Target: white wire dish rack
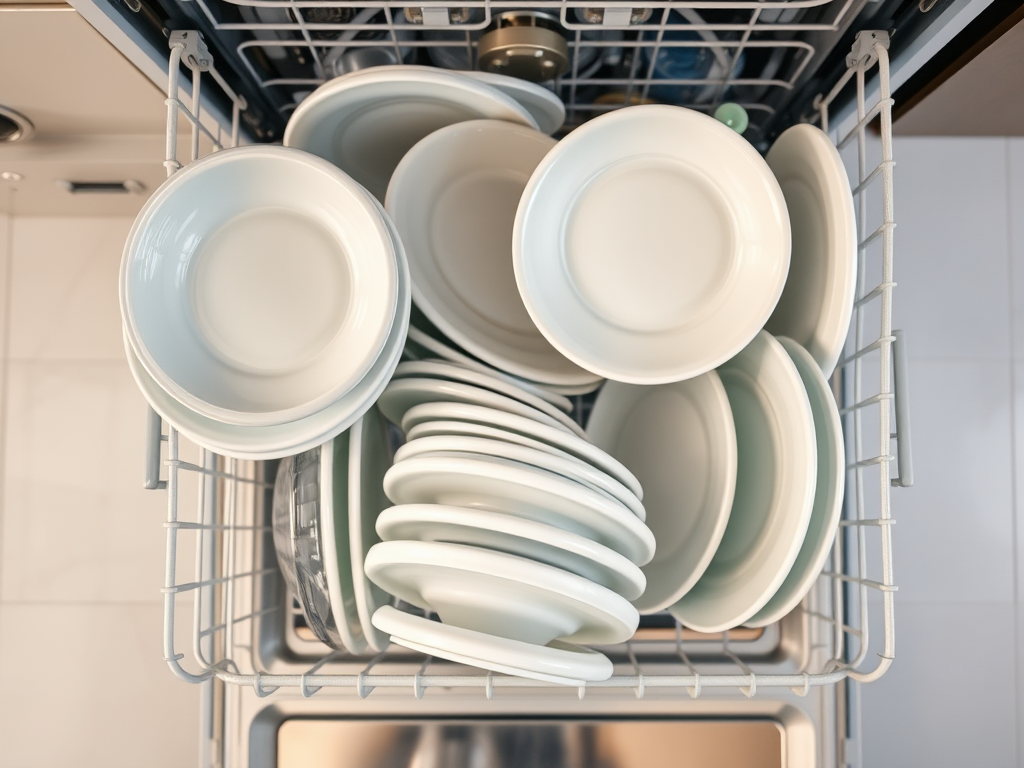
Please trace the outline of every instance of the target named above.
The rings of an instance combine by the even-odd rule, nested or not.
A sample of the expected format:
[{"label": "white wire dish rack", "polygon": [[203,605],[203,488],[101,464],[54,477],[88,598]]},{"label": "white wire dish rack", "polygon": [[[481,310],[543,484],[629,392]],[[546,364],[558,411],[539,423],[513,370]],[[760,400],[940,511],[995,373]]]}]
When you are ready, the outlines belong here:
[{"label": "white wire dish rack", "polygon": [[[285,117],[307,93],[334,75],[333,65],[342,51],[386,47],[395,61],[431,63],[469,70],[480,64],[480,37],[499,23],[503,14],[529,12],[546,15],[566,37],[565,69],[550,85],[566,104],[569,126],[595,114],[652,98],[680,103],[711,113],[724,101],[738,102],[752,115],[748,138],[757,136],[762,125],[774,115],[787,92],[792,92],[825,57],[833,34],[846,29],[863,3],[858,0],[713,0],[644,2],[640,8],[623,1],[595,3],[591,0],[465,0],[456,4],[426,3],[416,6],[397,0],[193,0],[202,20],[230,46],[245,71]],[[684,49],[703,53],[704,66],[664,67],[664,57]]]},{"label": "white wire dish rack", "polygon": [[[857,299],[845,354],[832,381],[844,418],[848,476],[843,518],[829,562],[804,604],[783,620],[760,630],[740,629],[714,636],[690,632],[666,615],[645,618],[631,642],[602,649],[617,665],[614,677],[576,690],[578,698],[624,694],[627,699],[669,695],[684,699],[740,692],[746,697],[778,694],[803,696],[813,689],[850,680],[869,683],[884,674],[895,657],[890,487],[911,485],[905,361],[901,338],[891,330],[893,235],[893,171],[887,38],[884,33],[861,32],[850,56],[847,74],[816,102],[818,114],[809,116],[830,131],[830,107],[851,80],[856,89],[856,123],[836,141],[841,150],[856,154],[853,181],[861,244]],[[175,675],[190,683],[209,683],[208,707],[213,707],[212,686],[248,687],[260,698],[280,689],[309,698],[318,694],[368,697],[374,689],[436,698],[473,692],[488,700],[512,689],[538,689],[553,684],[490,673],[437,660],[394,647],[377,656],[360,658],[333,651],[314,640],[284,585],[276,564],[269,520],[273,465],[221,457],[186,443],[172,427],[162,434],[160,417],[151,414],[146,486],[167,491],[164,657]],[[200,123],[201,72],[208,72],[235,104],[233,144],[243,101],[224,84],[197,32],[178,32],[172,37],[168,100],[168,174],[178,169],[176,132],[179,113],[192,124],[192,159],[197,157],[201,133],[218,149],[223,142]],[[178,62],[193,70],[193,93],[189,106],[178,97]],[[879,143],[870,139],[871,124],[879,125],[881,158],[870,159]],[[878,90],[874,105],[865,104],[869,81]],[[321,7],[325,3],[297,2],[296,7]],[[760,7],[802,5],[763,3]]]}]

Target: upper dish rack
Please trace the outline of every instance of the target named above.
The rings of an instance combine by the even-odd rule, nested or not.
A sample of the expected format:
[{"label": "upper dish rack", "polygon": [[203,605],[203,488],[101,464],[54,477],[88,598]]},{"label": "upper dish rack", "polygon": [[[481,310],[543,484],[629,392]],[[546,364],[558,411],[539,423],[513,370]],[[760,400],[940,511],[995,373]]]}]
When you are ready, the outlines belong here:
[{"label": "upper dish rack", "polygon": [[311,91],[335,74],[332,61],[341,51],[386,47],[395,60],[469,69],[479,66],[480,34],[494,27],[497,18],[510,11],[542,13],[566,41],[565,69],[550,85],[566,104],[569,127],[598,113],[652,98],[712,113],[724,100],[740,103],[751,115],[748,137],[756,143],[768,138],[763,129],[825,58],[838,33],[846,29],[863,3],[857,0],[697,0],[685,2],[645,2],[638,8],[627,2],[580,0],[461,0],[457,3],[427,2],[417,6],[393,0],[195,0],[182,9],[218,38],[223,53],[278,115],[246,115],[262,139],[277,139],[289,112]]},{"label": "upper dish rack", "polygon": [[[841,151],[856,149],[853,180],[860,239],[857,299],[846,350],[832,382],[844,419],[848,475],[844,514],[828,565],[801,609],[762,631],[739,630],[711,637],[692,634],[665,615],[645,619],[632,642],[604,650],[616,663],[616,676],[578,689],[581,699],[589,689],[622,689],[640,699],[651,689],[670,689],[695,698],[715,688],[738,690],[748,697],[772,689],[791,689],[798,694],[847,679],[869,682],[882,676],[895,658],[890,488],[912,484],[903,338],[891,329],[893,230],[892,140],[887,39],[885,33],[861,32],[849,57],[849,70],[830,92],[817,99],[815,119],[835,138]],[[167,490],[164,657],[175,674],[192,684],[215,679],[232,686],[251,686],[260,697],[287,687],[308,698],[324,688],[366,696],[375,688],[404,688],[420,699],[426,689],[476,689],[490,698],[496,689],[549,687],[553,684],[473,670],[394,648],[371,659],[346,656],[304,639],[278,571],[270,539],[269,496],[274,466],[221,457],[186,444],[171,426],[164,435],[160,417],[150,414],[146,488]],[[172,37],[169,76],[167,166],[169,175],[179,169],[177,132],[179,113],[192,125],[192,160],[198,156],[201,134],[216,148],[237,141],[239,115],[246,105],[220,78],[198,32],[178,32]],[[203,126],[200,113],[202,72],[208,72],[234,103],[232,138],[226,142]],[[856,113],[845,121],[842,135],[830,122],[830,110],[843,88],[853,80],[856,90]],[[193,71],[191,107],[179,95],[178,61]],[[179,648],[188,602],[191,606],[190,659]],[[869,135],[869,125],[879,123],[879,142]],[[320,7],[328,4],[308,1],[296,4]]]}]

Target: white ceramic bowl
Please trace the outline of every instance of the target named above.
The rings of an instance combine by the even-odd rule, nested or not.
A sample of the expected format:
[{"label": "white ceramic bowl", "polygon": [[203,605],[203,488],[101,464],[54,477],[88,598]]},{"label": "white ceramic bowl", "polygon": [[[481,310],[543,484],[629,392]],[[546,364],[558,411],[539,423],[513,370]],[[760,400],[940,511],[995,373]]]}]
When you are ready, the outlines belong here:
[{"label": "white ceramic bowl", "polygon": [[524,106],[490,85],[432,67],[409,65],[395,65],[369,68],[332,79],[317,89],[296,108],[286,127],[284,142],[286,146],[300,148],[327,159],[351,175],[382,203],[392,172],[409,149],[421,139],[442,127],[467,120],[490,118],[536,127],[536,122]]},{"label": "white ceramic bowl", "polygon": [[[406,339],[411,310],[411,291],[407,264],[401,242],[392,231],[399,267],[398,311],[384,349],[368,373],[354,389],[322,410],[298,420],[271,426],[241,426],[224,423],[196,413],[172,397],[158,385],[143,367],[125,337],[126,354],[131,372],[144,396],[157,413],[192,441],[217,453],[245,460],[269,460],[293,455],[325,443],[354,424],[382,394],[399,362]],[[378,209],[390,228],[390,223],[383,209]]]},{"label": "white ceramic bowl", "polygon": [[371,369],[391,331],[397,305],[398,273],[395,250],[385,219],[366,190],[326,161],[295,149],[261,146],[227,150],[195,162],[168,180],[145,205],[128,236],[120,272],[120,302],[127,339],[145,369],[170,395],[196,413],[228,424],[255,426],[283,424],[314,414],[352,390]]},{"label": "white ceramic bowl", "polygon": [[553,384],[584,384],[598,378],[564,357],[538,330],[523,304],[512,268],[512,230],[519,199],[535,167],[557,145],[553,139],[531,128],[495,120],[461,122],[434,132],[415,145],[397,166],[388,189],[386,207],[405,245],[413,283],[413,302],[436,327],[462,348],[492,366],[534,382]]},{"label": "white ceramic bowl", "polygon": [[732,358],[758,333],[776,305],[786,280],[790,256],[790,223],[783,194],[767,164],[748,142],[723,124],[699,112],[672,106],[635,106],[593,119],[561,141],[536,168],[520,200],[513,236],[513,262],[518,288],[531,318],[550,343],[571,361],[596,374],[625,383],[652,385],[693,378]]}]

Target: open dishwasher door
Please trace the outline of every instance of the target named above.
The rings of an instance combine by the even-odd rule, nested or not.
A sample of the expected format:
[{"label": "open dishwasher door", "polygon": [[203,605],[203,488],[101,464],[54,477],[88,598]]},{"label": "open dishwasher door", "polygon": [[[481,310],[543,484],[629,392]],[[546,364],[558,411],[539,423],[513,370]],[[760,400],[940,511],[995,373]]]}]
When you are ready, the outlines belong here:
[{"label": "open dishwasher door", "polygon": [[[196,547],[198,578],[168,568],[165,656],[177,675],[205,687],[203,766],[327,765],[628,766],[653,760],[669,765],[858,765],[855,681],[870,682],[883,674],[894,658],[890,485],[910,485],[909,442],[851,441],[850,468],[857,480],[877,466],[894,469],[869,482],[847,482],[869,501],[850,492],[835,550],[804,606],[763,629],[704,635],[689,631],[665,613],[645,618],[630,642],[602,649],[616,666],[611,680],[579,688],[551,687],[415,654],[395,646],[373,657],[334,653],[312,635],[277,569],[270,534],[267,484],[275,467],[204,454],[196,465],[179,460],[181,436],[157,420],[150,436],[156,458],[153,486],[199,475],[198,503],[169,493],[169,536],[180,547]],[[868,336],[853,334],[833,386],[852,432],[868,428],[852,415],[873,397],[881,435],[900,433],[899,366],[893,384],[892,276],[892,93],[984,10],[985,2],[898,3],[849,0],[732,3],[725,11],[713,3],[638,9],[620,3],[593,9],[580,3],[479,3],[463,8],[411,8],[387,1],[368,8],[343,0],[292,4],[135,0],[130,3],[76,0],[75,7],[157,83],[167,84],[167,40],[182,30],[202,32],[217,78],[195,74],[214,71],[178,54],[181,70],[203,83],[204,118],[252,142],[278,142],[292,110],[338,70],[330,49],[391,47],[402,62],[462,68],[481,64],[480,40],[503,11],[544,13],[564,38],[567,55],[550,89],[566,103],[566,132],[598,114],[650,100],[668,101],[713,114],[724,102],[739,103],[751,117],[745,137],[763,152],[782,131],[799,121],[818,120],[843,151],[862,210],[875,206],[859,228],[865,255],[877,262],[858,288],[858,311],[876,315]],[[706,50],[708,69],[698,77],[670,77],[658,72],[663,51]],[[192,649],[186,660],[176,645],[175,628],[191,622]],[[186,110],[188,78],[174,79],[171,107]],[[881,157],[869,157],[868,130],[879,122]],[[867,370],[883,382],[862,392],[859,379]],[[166,478],[160,475],[160,440],[168,441]],[[867,540],[860,532],[869,526],[882,533]],[[896,400],[895,424],[890,424],[889,403]]]}]

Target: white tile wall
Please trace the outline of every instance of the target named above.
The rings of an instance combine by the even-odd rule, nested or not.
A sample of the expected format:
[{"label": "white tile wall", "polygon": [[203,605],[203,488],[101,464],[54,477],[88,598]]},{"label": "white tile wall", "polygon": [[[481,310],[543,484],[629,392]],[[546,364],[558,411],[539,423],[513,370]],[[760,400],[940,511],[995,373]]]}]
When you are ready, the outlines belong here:
[{"label": "white tile wall", "polygon": [[[0,563],[0,765],[21,768],[49,766],[193,766],[198,756],[199,690],[174,678],[162,659],[162,583],[165,495],[141,490],[144,404],[123,361],[116,278],[122,249],[131,218],[0,218],[1,318],[9,315],[11,324],[0,386],[3,398]],[[10,287],[6,287],[6,244],[10,243]]]},{"label": "white tile wall", "polygon": [[900,588],[896,596],[896,662],[879,682],[861,686],[864,768],[900,768],[904,766],[1024,766],[1021,736],[1024,731],[1024,643],[1020,575],[1024,554],[1020,530],[1024,480],[1024,143],[1000,138],[916,138],[895,140],[896,240],[894,326],[907,330],[912,393],[916,486],[893,490],[895,579]]}]

